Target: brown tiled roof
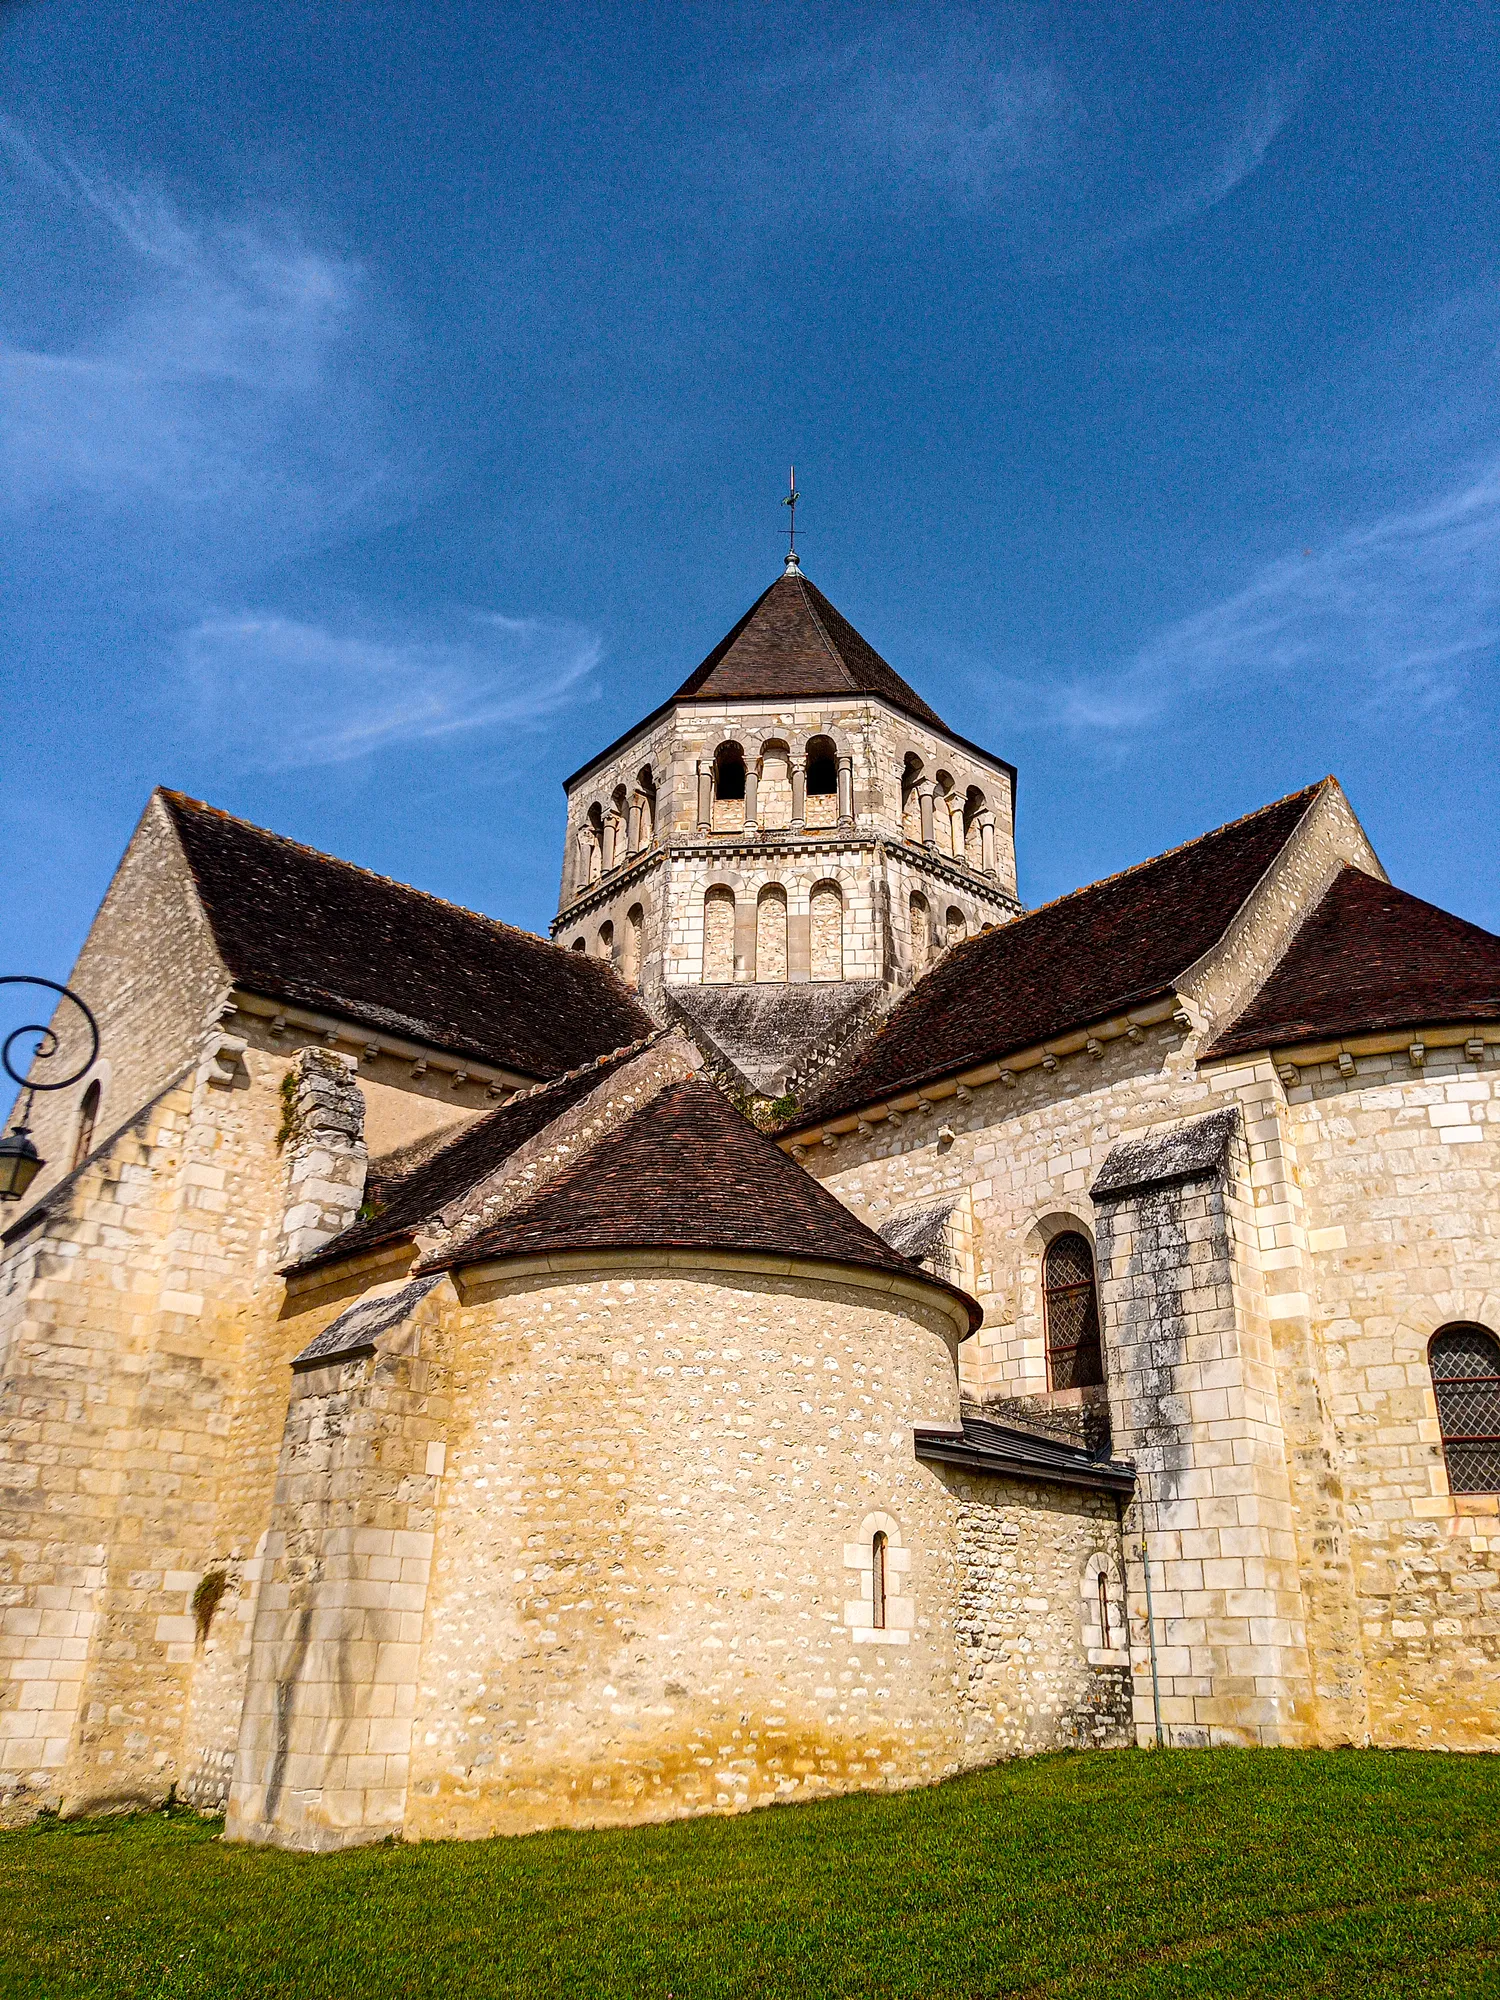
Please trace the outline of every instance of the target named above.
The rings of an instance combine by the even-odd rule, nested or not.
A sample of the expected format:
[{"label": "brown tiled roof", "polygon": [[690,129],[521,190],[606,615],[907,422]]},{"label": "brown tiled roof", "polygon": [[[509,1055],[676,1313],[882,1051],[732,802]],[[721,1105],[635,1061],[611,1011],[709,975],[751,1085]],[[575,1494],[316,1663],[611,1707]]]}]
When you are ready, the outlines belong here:
[{"label": "brown tiled roof", "polygon": [[544,1079],[649,1035],[654,1024],[605,962],[559,949],[529,934],[277,836],[175,792],[159,794],[178,831],[217,945],[232,979],[249,991],[330,1012],[447,1052]]},{"label": "brown tiled roof", "polygon": [[942,720],[808,580],[799,574],[783,574],[759,598],[675,693],[671,700],[703,699],[750,700],[856,693],[877,694],[907,714],[950,734]]},{"label": "brown tiled roof", "polygon": [[962,1300],[976,1326],[980,1310],[969,1298],[897,1253],[736,1111],[713,1086],[697,1078],[671,1085],[546,1185],[537,1195],[464,1244],[453,1256],[436,1255],[424,1269],[510,1256],[622,1248],[701,1248],[809,1258],[904,1275],[943,1288]]},{"label": "brown tiled roof", "polygon": [[1352,867],[1343,868],[1252,1002],[1207,1053],[1216,1056],[1399,1028],[1500,1020],[1500,937]]},{"label": "brown tiled roof", "polygon": [[608,1072],[591,1064],[576,1076],[567,1076],[511,1101],[462,1128],[448,1143],[397,1178],[387,1181],[372,1177],[365,1198],[379,1212],[353,1224],[296,1267],[300,1272],[410,1238],[418,1226],[473,1188],[526,1142],[606,1082]]},{"label": "brown tiled roof", "polygon": [[1061,1035],[1170,992],[1177,977],[1216,943],[1315,798],[1314,785],[1154,859],[1084,888],[949,951],[892,1012],[883,1027],[828,1076],[787,1131],[854,1111],[881,1098]]}]

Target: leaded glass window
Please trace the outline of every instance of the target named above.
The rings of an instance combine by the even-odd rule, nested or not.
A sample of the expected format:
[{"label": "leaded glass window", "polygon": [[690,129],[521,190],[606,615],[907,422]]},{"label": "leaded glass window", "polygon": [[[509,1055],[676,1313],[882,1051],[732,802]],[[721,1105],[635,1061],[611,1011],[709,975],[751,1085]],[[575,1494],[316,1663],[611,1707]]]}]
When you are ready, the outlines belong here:
[{"label": "leaded glass window", "polygon": [[1044,1310],[1050,1387],[1057,1390],[1099,1385],[1104,1381],[1095,1270],[1090,1244],[1082,1234],[1070,1231],[1056,1236],[1048,1246],[1044,1263]]},{"label": "leaded glass window", "polygon": [[1485,1328],[1471,1323],[1442,1328],[1431,1340],[1429,1356],[1451,1493],[1500,1491],[1500,1344]]}]

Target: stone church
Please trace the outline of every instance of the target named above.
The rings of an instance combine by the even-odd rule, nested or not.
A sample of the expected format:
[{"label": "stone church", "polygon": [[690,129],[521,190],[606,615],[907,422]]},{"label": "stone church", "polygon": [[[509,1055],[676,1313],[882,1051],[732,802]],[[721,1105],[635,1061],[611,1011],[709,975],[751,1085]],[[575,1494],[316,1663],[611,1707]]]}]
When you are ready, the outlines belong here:
[{"label": "stone church", "polygon": [[672,696],[570,778],[560,903],[550,942],[293,843],[169,790],[150,798],[71,977],[101,1024],[101,1054],[74,1091],[38,1098],[33,1133],[48,1165],[5,1227],[0,1278],[0,1774],[10,1817],[179,1798],[226,1812],[229,1838],[300,1847],[623,1823],[928,1781],[1017,1752],[1137,1743],[1500,1747],[1500,940],[1392,886],[1333,778],[1034,911],[1017,897],[1013,766],[954,732],[802,575],[795,560]]}]

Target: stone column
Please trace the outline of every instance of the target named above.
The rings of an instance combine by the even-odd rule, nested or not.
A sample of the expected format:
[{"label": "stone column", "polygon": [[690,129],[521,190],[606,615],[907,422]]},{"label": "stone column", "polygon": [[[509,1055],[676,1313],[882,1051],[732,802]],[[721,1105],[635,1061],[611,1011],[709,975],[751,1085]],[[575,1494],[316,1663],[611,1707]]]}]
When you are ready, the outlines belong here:
[{"label": "stone column", "polygon": [[841,755],[838,759],[837,773],[838,795],[838,817],[841,828],[853,825],[852,785],[852,755]]},{"label": "stone column", "polygon": [[797,757],[791,761],[790,772],[792,801],[791,806],[791,832],[802,832],[805,827],[806,769],[806,757]]},{"label": "stone column", "polygon": [[759,760],[747,759],[745,771],[744,828],[747,833],[752,833],[756,830],[758,796]]},{"label": "stone column", "polygon": [[981,869],[985,874],[993,875],[996,871],[995,826],[993,814],[986,810],[980,817],[981,849]]},{"label": "stone column", "polygon": [[641,834],[641,796],[637,793],[632,795],[628,807],[627,838],[627,853],[632,856],[639,851],[642,845]]},{"label": "stone column", "polygon": [[919,788],[919,796],[921,820],[921,839],[924,846],[930,848],[935,845],[935,812],[934,789],[930,783],[924,783]]},{"label": "stone column", "polygon": [[712,768],[699,760],[697,767],[697,824],[699,832],[708,833],[712,826]]},{"label": "stone column", "polygon": [[363,1198],[368,1157],[364,1140],[364,1096],[356,1080],[356,1058],[316,1046],[301,1049],[287,1079],[286,1198],[276,1263],[293,1263],[324,1246],[355,1220]]},{"label": "stone column", "polygon": [[955,795],[947,801],[950,823],[950,849],[955,859],[963,860],[965,854],[964,823],[964,802],[961,796]]}]

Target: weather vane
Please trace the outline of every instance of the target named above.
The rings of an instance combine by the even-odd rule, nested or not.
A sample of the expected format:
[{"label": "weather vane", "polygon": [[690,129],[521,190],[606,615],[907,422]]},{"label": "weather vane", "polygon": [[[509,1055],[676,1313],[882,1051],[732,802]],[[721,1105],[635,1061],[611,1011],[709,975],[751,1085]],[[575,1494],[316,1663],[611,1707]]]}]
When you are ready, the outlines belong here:
[{"label": "weather vane", "polygon": [[795,466],[790,467],[789,490],[782,504],[790,510],[790,522],[788,531],[789,545],[786,567],[788,572],[796,572],[799,568],[797,553],[795,547],[795,509],[800,496],[797,490],[795,480]]}]

